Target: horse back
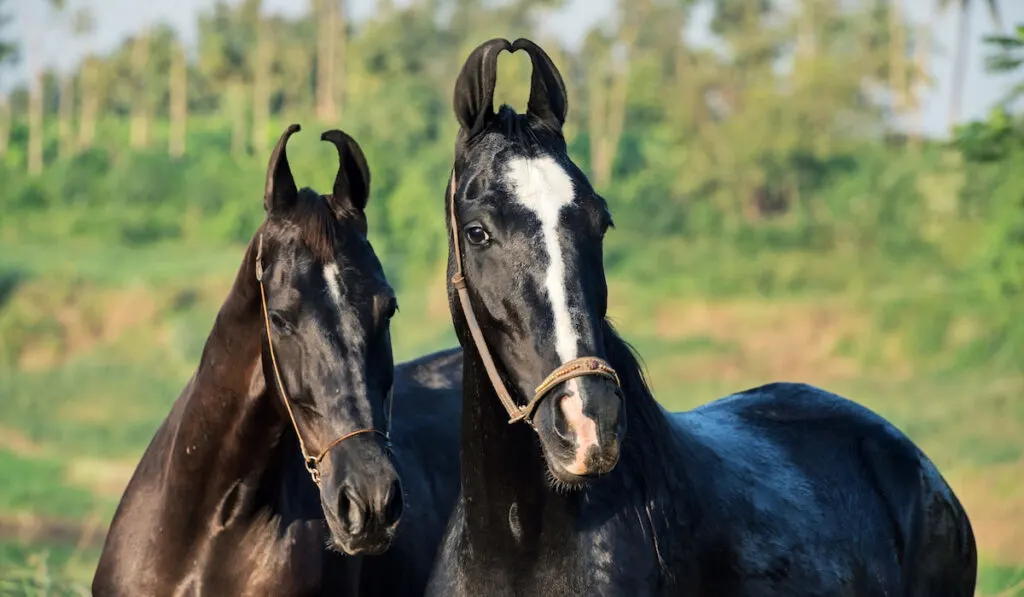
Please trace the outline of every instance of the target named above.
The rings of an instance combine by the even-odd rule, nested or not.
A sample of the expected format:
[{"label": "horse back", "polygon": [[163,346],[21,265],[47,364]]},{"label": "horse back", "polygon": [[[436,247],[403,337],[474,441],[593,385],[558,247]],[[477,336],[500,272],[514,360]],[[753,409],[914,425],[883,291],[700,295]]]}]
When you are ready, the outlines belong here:
[{"label": "horse back", "polygon": [[[700,505],[704,511],[748,530],[726,538],[709,532],[708,541],[729,544],[741,568],[762,572],[769,581],[799,573],[791,557],[804,552],[812,568],[802,583],[809,588],[818,584],[827,591],[830,577],[841,584],[914,597],[926,595],[972,596],[976,573],[976,552],[970,523],[956,497],[929,459],[908,437],[876,413],[849,400],[807,384],[775,383],[737,393],[689,412],[674,414],[671,419],[695,441],[694,458],[707,460],[705,485],[711,489]],[[759,553],[736,547],[745,543]]]}]

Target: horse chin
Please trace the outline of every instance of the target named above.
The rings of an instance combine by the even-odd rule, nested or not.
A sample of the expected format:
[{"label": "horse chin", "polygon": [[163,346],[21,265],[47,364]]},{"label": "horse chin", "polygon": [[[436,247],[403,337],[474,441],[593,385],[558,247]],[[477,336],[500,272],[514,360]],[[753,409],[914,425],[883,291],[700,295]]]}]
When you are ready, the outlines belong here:
[{"label": "horse chin", "polygon": [[327,547],[333,551],[350,556],[371,555],[379,555],[385,552],[390,548],[395,532],[393,528],[369,535],[365,533],[353,535],[340,529],[340,523],[329,513],[325,512],[328,531]]},{"label": "horse chin", "polygon": [[392,534],[388,534],[383,537],[373,540],[369,540],[361,538],[342,537],[332,532],[329,547],[334,551],[350,556],[359,556],[363,555],[372,556],[380,555],[386,552],[390,548],[393,538]]},{"label": "horse chin", "polygon": [[547,475],[550,486],[557,491],[564,492],[569,492],[581,490],[588,486],[600,477],[600,475],[587,473],[582,475],[571,472],[563,465],[553,458],[545,450],[545,458],[547,466]]},{"label": "horse chin", "polygon": [[554,467],[549,465],[548,468],[549,485],[557,491],[567,493],[582,490],[592,482],[597,477],[575,475],[567,472],[559,467]]},{"label": "horse chin", "polygon": [[620,455],[615,441],[615,448],[604,454],[587,458],[585,463],[579,462],[573,446],[553,432],[548,432],[543,425],[538,424],[537,428],[550,486],[557,491],[568,492],[583,489],[614,470]]}]

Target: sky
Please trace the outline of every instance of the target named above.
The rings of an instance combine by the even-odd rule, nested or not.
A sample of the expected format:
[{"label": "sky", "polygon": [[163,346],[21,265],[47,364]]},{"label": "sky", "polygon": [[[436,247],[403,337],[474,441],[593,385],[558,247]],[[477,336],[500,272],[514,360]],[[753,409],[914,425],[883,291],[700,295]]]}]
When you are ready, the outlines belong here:
[{"label": "sky", "polygon": [[[194,40],[196,13],[212,4],[212,0],[68,0],[71,7],[88,6],[95,17],[96,29],[87,39],[76,39],[54,26],[42,27],[48,13],[43,0],[7,0],[6,5],[15,18],[12,29],[16,34],[33,33],[35,44],[21,35],[26,50],[38,49],[34,54],[47,65],[65,67],[75,64],[87,50],[102,52],[115,46],[125,37],[147,24],[163,21],[177,28],[187,40]],[[980,39],[981,34],[995,31],[983,2],[974,1],[971,15],[972,37],[968,50],[969,65],[960,120],[983,118],[989,110],[1013,86],[1013,77],[985,74],[983,64],[986,51]],[[941,136],[946,134],[953,57],[955,48],[958,13],[952,11],[938,14],[934,21],[934,38],[937,48],[932,60],[935,85],[925,97],[923,125],[927,134]],[[578,44],[587,30],[595,23],[610,18],[615,0],[568,0],[565,8],[544,19],[540,27],[555,34],[571,46]],[[925,23],[931,17],[936,0],[903,0],[904,8],[912,22]],[[1024,23],[1024,0],[1004,0],[1001,7],[1004,27],[1008,29],[1018,23]],[[268,13],[295,14],[308,8],[309,0],[263,0]],[[19,67],[2,75],[0,89],[25,80],[30,65],[23,61]],[[358,20],[373,12],[375,0],[348,0],[353,20]],[[687,36],[698,43],[709,38],[698,16]]]}]

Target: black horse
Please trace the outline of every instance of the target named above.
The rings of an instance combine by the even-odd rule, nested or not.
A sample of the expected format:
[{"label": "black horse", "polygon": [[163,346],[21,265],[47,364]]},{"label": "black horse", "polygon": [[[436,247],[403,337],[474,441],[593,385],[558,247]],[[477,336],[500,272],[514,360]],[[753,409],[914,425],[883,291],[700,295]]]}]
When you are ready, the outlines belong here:
[{"label": "black horse", "polygon": [[[607,205],[568,156],[562,130],[568,107],[563,79],[544,51],[529,40],[494,39],[472,52],[457,80],[453,103],[460,127],[446,203],[451,236],[448,286],[453,323],[465,352],[461,441],[462,487],[428,586],[428,594],[447,595],[960,596],[972,596],[976,577],[976,548],[967,515],[935,467],[905,435],[879,416],[850,401],[806,384],[778,383],[747,390],[685,413],[666,413],[653,398],[634,354],[606,320],[607,292],[601,241],[612,223]],[[492,108],[498,53],[525,50],[534,64],[527,113]]]},{"label": "black horse", "polygon": [[[321,138],[334,143],[341,159],[332,194],[323,197],[309,188],[297,189],[286,156],[286,141],[300,126],[292,125],[280,138],[270,158],[264,201],[267,217],[250,243],[232,288],[217,317],[197,369],[146,450],[115,513],[93,584],[94,595],[217,595],[421,594],[458,486],[456,422],[460,405],[455,379],[461,374],[461,357],[447,352],[394,368],[389,327],[398,303],[367,237],[365,209],[371,177],[359,144],[341,131],[327,131]],[[388,454],[389,431],[394,434],[395,466]]]}]

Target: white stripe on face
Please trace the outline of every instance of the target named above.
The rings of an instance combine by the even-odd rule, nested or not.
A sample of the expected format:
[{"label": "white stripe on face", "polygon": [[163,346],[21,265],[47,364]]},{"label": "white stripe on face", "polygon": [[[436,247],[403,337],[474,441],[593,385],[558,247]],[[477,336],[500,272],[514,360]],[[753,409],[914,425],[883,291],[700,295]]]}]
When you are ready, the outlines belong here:
[{"label": "white stripe on face", "polygon": [[[356,316],[345,301],[342,291],[340,267],[335,263],[330,263],[323,266],[324,279],[332,302],[337,310],[342,340],[347,343],[350,351],[357,352],[361,351],[364,344],[363,339],[362,327]],[[349,368],[348,375],[353,388],[358,388],[366,383],[358,359],[348,358]],[[361,411],[366,409],[357,409]]]},{"label": "white stripe on face", "polygon": [[553,310],[557,354],[563,364],[577,357],[578,336],[573,327],[566,294],[565,268],[558,236],[558,226],[562,208],[572,203],[574,196],[573,182],[562,167],[549,156],[536,158],[515,158],[508,164],[507,179],[514,191],[516,202],[534,213],[540,222],[544,246],[548,255],[548,267],[545,278],[546,291]]},{"label": "white stripe on face", "polygon": [[[549,156],[531,159],[519,158],[509,161],[507,179],[519,204],[533,212],[540,221],[544,247],[548,255],[548,267],[545,277],[545,287],[553,311],[556,351],[563,364],[577,358],[579,334],[574,328],[567,297],[565,264],[559,241],[558,230],[562,209],[573,202],[575,194],[572,181],[564,169]],[[571,474],[586,474],[586,458],[598,445],[597,423],[583,412],[583,398],[577,378],[572,378],[565,385],[570,395],[560,398],[559,405],[569,427],[574,431],[576,448],[574,461],[566,468]]]},{"label": "white stripe on face", "polygon": [[331,263],[323,266],[325,282],[333,302],[340,310],[342,306],[342,296],[339,283],[340,276],[340,272],[336,263]]}]

